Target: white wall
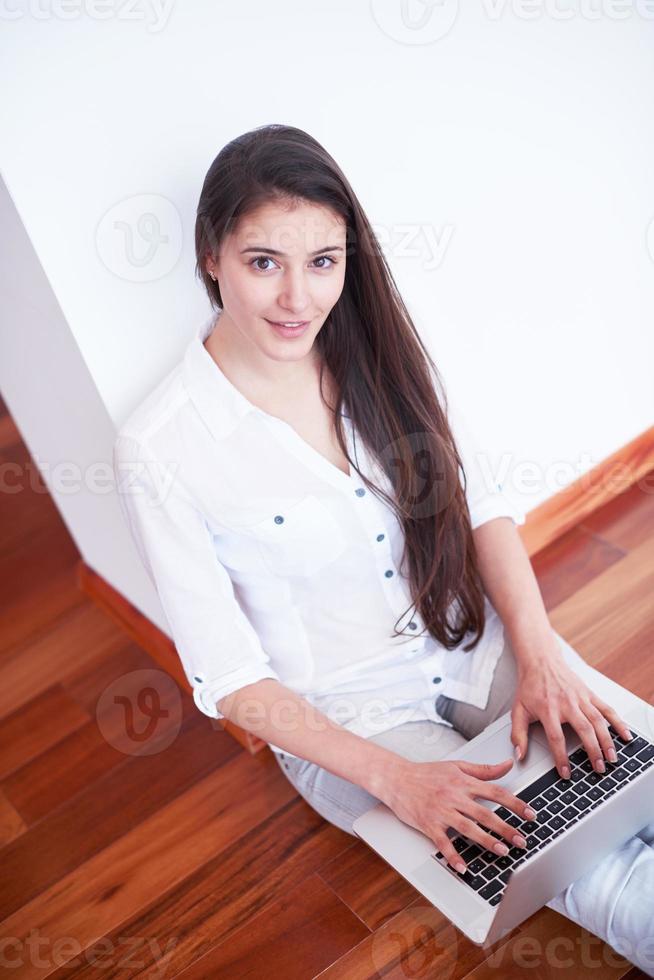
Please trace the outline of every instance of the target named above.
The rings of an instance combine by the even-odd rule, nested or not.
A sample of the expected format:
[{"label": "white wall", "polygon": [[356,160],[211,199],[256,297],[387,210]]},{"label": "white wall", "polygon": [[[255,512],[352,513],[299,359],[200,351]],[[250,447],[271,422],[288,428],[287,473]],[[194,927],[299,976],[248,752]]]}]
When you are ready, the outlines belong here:
[{"label": "white wall", "polygon": [[[654,403],[654,246],[651,162],[654,156],[653,82],[654,0],[505,3],[487,0],[460,8],[450,0],[432,8],[411,0],[403,23],[401,0],[311,0],[229,2],[118,0],[5,0],[0,7],[1,158],[2,324],[0,387],[33,455],[53,467],[66,459],[86,471],[92,460],[110,462],[113,433],[156,381],[174,365],[208,303],[194,277],[193,226],[202,177],[219,149],[238,133],[267,122],[286,122],[306,129],[321,141],[343,167],[384,245],[402,294],[446,379],[498,465],[504,460],[514,468],[502,483],[526,512],[652,425]],[[43,473],[85,560],[160,624],[165,623],[135,557],[114,498],[83,488],[67,494]],[[530,462],[538,479],[521,486],[516,466]]]}]

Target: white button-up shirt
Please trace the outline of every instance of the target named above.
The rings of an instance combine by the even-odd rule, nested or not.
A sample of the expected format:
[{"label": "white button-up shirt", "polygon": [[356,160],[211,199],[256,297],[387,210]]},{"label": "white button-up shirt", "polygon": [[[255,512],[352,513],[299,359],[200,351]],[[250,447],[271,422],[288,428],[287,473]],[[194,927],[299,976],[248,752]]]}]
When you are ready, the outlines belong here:
[{"label": "white button-up shirt", "polygon": [[[473,651],[447,650],[425,632],[400,568],[405,535],[390,506],[367,488],[354,468],[348,476],[311,446],[287,423],[252,405],[226,377],[203,345],[217,319],[212,313],[189,344],[182,360],[150,393],[121,428],[115,441],[113,462],[121,508],[144,566],[158,594],[198,709],[213,718],[224,718],[215,703],[237,689],[265,678],[276,679],[349,730],[365,738],[411,720],[428,719],[450,725],[435,709],[440,693],[484,709],[504,638],[502,623],[487,597],[485,634]],[[479,449],[463,416],[450,403],[448,415],[467,477],[466,495],[473,528],[493,518],[506,515],[521,525],[526,520],[497,485],[490,487]],[[344,409],[342,413],[350,455],[365,475],[392,496],[393,486],[384,471],[372,460]],[[271,743],[272,751],[292,754]],[[393,637],[394,625],[406,635]]]}]

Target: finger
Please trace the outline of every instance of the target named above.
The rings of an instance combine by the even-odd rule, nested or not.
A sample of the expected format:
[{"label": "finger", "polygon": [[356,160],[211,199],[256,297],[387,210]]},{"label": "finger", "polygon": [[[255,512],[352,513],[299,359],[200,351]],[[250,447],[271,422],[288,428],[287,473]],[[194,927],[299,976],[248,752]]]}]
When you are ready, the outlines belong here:
[{"label": "finger", "polygon": [[433,839],[438,849],[451,867],[458,872],[463,873],[467,870],[467,866],[456,850],[447,834],[443,833],[435,833]]},{"label": "finger", "polygon": [[499,817],[497,814],[480,804],[476,804],[471,814],[477,821],[504,838],[511,845],[526,848],[526,840],[522,834],[516,829]]},{"label": "finger", "polygon": [[488,850],[501,855],[507,855],[510,846],[503,842],[498,840],[471,819],[461,814],[457,828],[463,835],[479,844]]},{"label": "finger", "polygon": [[[582,740],[583,745],[588,757],[596,771],[601,772],[606,770],[602,758],[602,751],[596,734],[595,727],[584,713],[579,705],[571,713],[569,720],[570,724],[575,728]],[[600,764],[598,767],[598,759]]]},{"label": "finger", "polygon": [[500,804],[520,817],[525,820],[535,820],[537,815],[536,811],[518,797],[512,794],[502,786],[496,784],[487,786],[483,793],[477,793],[476,796],[482,796]]},{"label": "finger", "polygon": [[525,757],[528,745],[528,737],[529,717],[527,711],[521,702],[516,702],[512,711],[512,725],[511,740],[515,748],[516,759],[520,760]]},{"label": "finger", "polygon": [[625,739],[630,740],[632,736],[629,726],[618,714],[611,706],[604,702],[598,697],[593,694],[591,701],[603,714],[618,733]]},{"label": "finger", "polygon": [[566,779],[570,779],[570,766],[568,758],[565,740],[562,729],[560,718],[555,714],[550,714],[541,719],[553,755],[555,760],[555,764],[562,778]]},{"label": "finger", "polygon": [[597,757],[597,762],[603,762],[603,756],[608,761],[612,763],[617,762],[617,752],[610,734],[607,721],[599,710],[592,703],[588,703],[583,706],[584,712],[594,726],[595,732],[600,748],[602,754]]},{"label": "finger", "polygon": [[579,723],[582,723],[579,715],[583,716],[588,726],[588,738],[590,749],[584,744],[589,758],[597,772],[605,772],[605,765],[603,759],[604,746],[611,747],[615,753],[612,740],[609,733],[607,724],[600,712],[589,703],[581,703],[574,717],[579,719]]},{"label": "finger", "polygon": [[510,757],[506,760],[493,764],[475,763],[465,760],[456,760],[456,763],[462,772],[480,779],[495,779],[504,772],[508,771],[515,761]]}]

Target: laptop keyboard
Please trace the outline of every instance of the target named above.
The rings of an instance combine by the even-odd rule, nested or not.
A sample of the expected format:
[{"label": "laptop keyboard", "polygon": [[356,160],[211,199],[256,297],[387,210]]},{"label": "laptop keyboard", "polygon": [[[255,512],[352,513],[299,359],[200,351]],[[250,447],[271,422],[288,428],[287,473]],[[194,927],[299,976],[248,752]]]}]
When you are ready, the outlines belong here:
[{"label": "laptop keyboard", "polygon": [[499,904],[510,875],[515,869],[614,794],[625,784],[654,764],[654,744],[633,732],[631,741],[624,740],[610,724],[609,730],[617,751],[617,762],[612,763],[605,759],[606,772],[602,774],[595,771],[582,745],[569,756],[570,779],[560,778],[556,765],[515,795],[536,810],[536,820],[525,820],[502,806],[492,810],[526,839],[526,849],[513,846],[501,835],[485,827],[481,828],[511,848],[506,856],[498,855],[458,833],[452,839],[453,845],[466,863],[468,869],[462,874],[448,864],[440,850],[431,855],[493,906]]}]

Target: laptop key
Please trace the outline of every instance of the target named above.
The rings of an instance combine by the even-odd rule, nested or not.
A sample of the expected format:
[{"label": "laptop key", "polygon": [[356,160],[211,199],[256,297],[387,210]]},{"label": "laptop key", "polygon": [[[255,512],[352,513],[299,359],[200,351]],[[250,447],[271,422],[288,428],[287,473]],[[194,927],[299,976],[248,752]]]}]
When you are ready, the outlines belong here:
[{"label": "laptop key", "polygon": [[520,799],[527,803],[537,796],[550,786],[556,784],[560,779],[556,766],[545,773],[534,782],[515,795]]},{"label": "laptop key", "polygon": [[[577,815],[577,811],[572,806],[568,806],[563,810],[561,814],[563,818],[569,821]],[[577,804],[578,806],[579,801],[578,799]]]},{"label": "laptop key", "polygon": [[502,806],[501,806],[495,810],[494,813],[503,820],[506,821],[511,814],[509,810]]},{"label": "laptop key", "polygon": [[479,896],[485,899],[490,899],[502,889],[502,883],[497,879],[485,884],[479,891]]},{"label": "laptop key", "polygon": [[565,822],[560,816],[556,815],[557,816],[552,817],[549,822],[549,826],[555,831],[565,826]]},{"label": "laptop key", "polygon": [[455,872],[458,876],[475,890],[477,891],[485,885],[487,884],[486,880],[479,875],[474,875],[467,871],[464,873]]},{"label": "laptop key", "polygon": [[481,855],[483,850],[482,848],[475,844],[473,844],[464,851],[460,853],[462,860],[467,863],[473,860]]},{"label": "laptop key", "polygon": [[501,894],[497,894],[489,900],[489,904],[493,906],[497,905],[501,900],[502,896]]},{"label": "laptop key", "polygon": [[595,771],[593,771],[585,777],[585,781],[590,784],[594,785],[599,782],[603,775]]},{"label": "laptop key", "polygon": [[625,756],[632,756],[648,745],[647,741],[639,736],[634,739],[623,747],[622,751]]},{"label": "laptop key", "polygon": [[588,792],[587,797],[593,801],[597,801],[604,798],[605,795],[602,791],[598,786],[593,786]]},{"label": "laptop key", "polygon": [[576,783],[583,779],[586,774],[581,768],[575,767],[571,772],[571,779],[573,783]]},{"label": "laptop key", "polygon": [[629,758],[624,764],[624,768],[634,773],[640,770],[641,764],[639,760],[633,758]]},{"label": "laptop key", "polygon": [[567,790],[561,797],[561,801],[565,804],[568,805],[574,802],[576,798],[576,793],[571,790]]},{"label": "laptop key", "polygon": [[643,762],[647,762],[654,757],[654,745],[649,744],[641,751],[639,751],[636,757]]},{"label": "laptop key", "polygon": [[537,811],[541,809],[546,805],[548,801],[541,796],[537,796],[530,801],[530,805],[533,809]]},{"label": "laptop key", "polygon": [[474,875],[478,875],[486,865],[478,858],[476,858],[469,863],[468,864],[468,871]]},{"label": "laptop key", "polygon": [[500,874],[499,879],[501,882],[506,883],[513,872],[513,869],[507,869]]},{"label": "laptop key", "polygon": [[584,761],[587,757],[587,753],[583,747],[578,747],[569,757],[571,763],[576,765]]},{"label": "laptop key", "polygon": [[488,880],[493,878],[500,874],[500,869],[492,865],[488,865],[482,869],[481,874]]},{"label": "laptop key", "polygon": [[515,828],[519,827],[522,822],[520,818],[513,814],[506,818],[506,822],[510,825]]},{"label": "laptop key", "polygon": [[542,795],[546,800],[550,801],[557,799],[558,795],[557,790],[552,786],[543,792]]},{"label": "laptop key", "polygon": [[[579,812],[584,812],[590,808],[593,801],[586,796],[576,798],[574,806],[569,808],[572,811],[570,816],[577,816]],[[564,812],[563,816],[566,816]],[[590,793],[593,788],[591,788]]]},{"label": "laptop key", "polygon": [[544,824],[535,831],[535,835],[542,840],[546,840],[550,837],[553,832],[551,828]]},{"label": "laptop key", "polygon": [[530,835],[526,840],[527,848],[528,850],[532,850],[533,848],[537,847],[540,842],[540,839],[534,835]]},{"label": "laptop key", "polygon": [[559,800],[555,800],[549,804],[548,811],[555,814],[560,812],[565,806]]},{"label": "laptop key", "polygon": [[539,825],[536,821],[525,821],[520,828],[520,832],[524,835],[533,833]]}]

